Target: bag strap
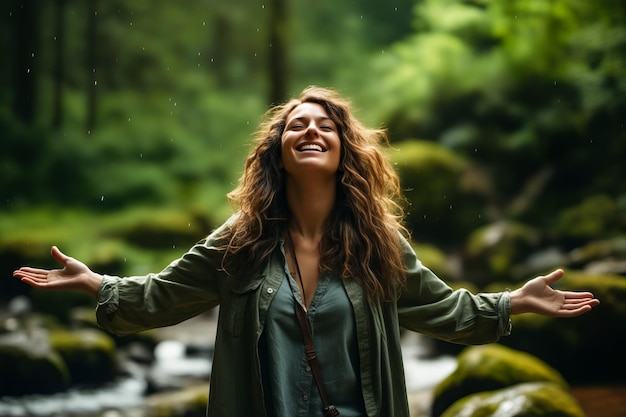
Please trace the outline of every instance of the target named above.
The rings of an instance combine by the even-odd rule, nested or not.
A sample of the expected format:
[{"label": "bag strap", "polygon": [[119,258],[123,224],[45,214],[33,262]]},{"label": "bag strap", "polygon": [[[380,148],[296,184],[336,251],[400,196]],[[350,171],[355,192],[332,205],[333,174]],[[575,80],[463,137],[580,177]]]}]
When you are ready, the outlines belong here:
[{"label": "bag strap", "polygon": [[322,384],[319,366],[316,353],[306,315],[306,313],[300,303],[294,300],[294,304],[297,318],[300,325],[304,341],[305,349],[305,354],[308,361],[323,404],[323,415],[326,417],[334,417],[340,414],[336,407],[329,404],[324,390]]}]

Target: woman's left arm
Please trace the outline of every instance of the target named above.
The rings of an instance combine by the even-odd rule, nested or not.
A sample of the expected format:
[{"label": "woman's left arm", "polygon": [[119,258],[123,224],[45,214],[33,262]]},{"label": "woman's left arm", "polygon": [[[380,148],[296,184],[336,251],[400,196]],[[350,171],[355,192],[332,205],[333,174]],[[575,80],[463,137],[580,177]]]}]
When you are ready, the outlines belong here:
[{"label": "woman's left arm", "polygon": [[551,285],[560,279],[564,274],[563,270],[558,269],[545,276],[539,276],[526,282],[522,287],[511,292],[510,296],[511,314],[534,313],[552,317],[574,317],[586,313],[599,304],[599,300],[595,298],[593,294],[589,292],[578,292],[554,290]]}]

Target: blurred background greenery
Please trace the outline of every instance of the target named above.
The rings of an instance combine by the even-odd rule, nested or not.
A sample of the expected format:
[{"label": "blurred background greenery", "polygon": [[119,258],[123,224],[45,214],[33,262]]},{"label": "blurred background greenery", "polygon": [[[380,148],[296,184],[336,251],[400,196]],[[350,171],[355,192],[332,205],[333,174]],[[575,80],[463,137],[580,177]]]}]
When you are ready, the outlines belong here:
[{"label": "blurred background greenery", "polygon": [[[308,1],[298,0],[239,1],[191,0],[180,2],[157,0],[11,0],[2,2],[0,47],[5,64],[0,67],[0,282],[2,302],[30,291],[9,274],[22,264],[53,265],[47,252],[53,244],[102,273],[142,274],[162,268],[231,213],[225,195],[236,185],[252,133],[266,109],[312,84],[336,88],[354,102],[357,114],[370,127],[386,126],[393,142],[389,154],[398,168],[409,203],[407,219],[419,256],[446,280],[477,288],[513,286],[533,274],[558,266],[624,279],[626,264],[626,5],[615,0],[410,0]],[[610,298],[614,288],[599,288],[601,281],[579,281]],[[616,305],[605,311],[609,318],[624,310]],[[603,335],[615,342],[614,326]]]}]

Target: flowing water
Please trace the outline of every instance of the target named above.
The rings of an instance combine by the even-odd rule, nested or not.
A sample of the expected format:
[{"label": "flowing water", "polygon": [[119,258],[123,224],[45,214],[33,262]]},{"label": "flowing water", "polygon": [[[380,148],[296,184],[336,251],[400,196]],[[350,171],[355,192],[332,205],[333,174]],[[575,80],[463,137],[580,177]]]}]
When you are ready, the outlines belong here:
[{"label": "flowing water", "polygon": [[[148,379],[163,386],[184,385],[185,381],[207,381],[210,374],[211,360],[210,350],[215,336],[215,316],[202,316],[169,328],[159,330],[164,341],[155,348],[155,361],[147,372],[134,372],[108,385],[96,388],[75,388],[66,392],[50,395],[32,395],[20,397],[0,397],[0,417],[128,417],[141,416],[141,410],[146,402],[145,392],[148,388]],[[453,357],[430,357],[431,348],[427,339],[412,333],[408,333],[403,336],[403,355],[405,363],[407,387],[409,391],[419,391],[429,389],[455,369],[455,361]],[[126,369],[137,369],[136,365],[127,364]],[[188,354],[190,345],[196,354],[192,355]]]}]

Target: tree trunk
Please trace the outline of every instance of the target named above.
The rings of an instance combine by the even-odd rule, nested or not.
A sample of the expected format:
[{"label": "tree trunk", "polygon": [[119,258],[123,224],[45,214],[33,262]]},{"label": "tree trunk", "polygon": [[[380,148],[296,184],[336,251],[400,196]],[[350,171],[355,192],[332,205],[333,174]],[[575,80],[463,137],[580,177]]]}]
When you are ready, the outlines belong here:
[{"label": "tree trunk", "polygon": [[269,10],[269,49],[268,60],[269,82],[269,96],[270,104],[277,104],[282,102],[286,99],[288,82],[287,78],[288,74],[288,19],[287,0],[271,0]]},{"label": "tree trunk", "polygon": [[14,29],[15,39],[14,60],[13,111],[17,118],[25,123],[30,123],[35,119],[36,99],[36,64],[38,57],[36,54],[38,45],[37,38],[37,11],[35,5],[35,0],[23,0],[21,1],[15,1],[14,14],[15,12]]},{"label": "tree trunk", "polygon": [[55,40],[54,55],[54,80],[53,113],[52,126],[56,129],[60,128],[63,123],[63,88],[65,76],[64,70],[65,32],[65,10],[66,0],[57,0],[55,7]]},{"label": "tree trunk", "polygon": [[88,14],[87,19],[86,56],[87,84],[87,106],[86,129],[88,133],[93,132],[96,126],[97,120],[97,55],[96,51],[97,33],[97,0],[88,0],[89,4],[87,10]]}]

